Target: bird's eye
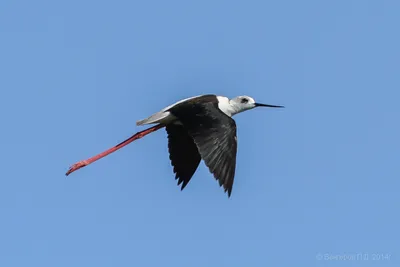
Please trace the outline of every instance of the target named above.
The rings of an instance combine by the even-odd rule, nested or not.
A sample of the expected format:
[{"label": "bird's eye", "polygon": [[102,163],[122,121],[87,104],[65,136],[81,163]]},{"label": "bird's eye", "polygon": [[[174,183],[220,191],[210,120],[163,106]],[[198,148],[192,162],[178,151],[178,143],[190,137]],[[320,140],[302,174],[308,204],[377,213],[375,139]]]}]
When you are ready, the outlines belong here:
[{"label": "bird's eye", "polygon": [[242,100],[241,98],[241,103],[246,104],[244,103],[248,103],[248,99],[247,98],[243,98]]}]

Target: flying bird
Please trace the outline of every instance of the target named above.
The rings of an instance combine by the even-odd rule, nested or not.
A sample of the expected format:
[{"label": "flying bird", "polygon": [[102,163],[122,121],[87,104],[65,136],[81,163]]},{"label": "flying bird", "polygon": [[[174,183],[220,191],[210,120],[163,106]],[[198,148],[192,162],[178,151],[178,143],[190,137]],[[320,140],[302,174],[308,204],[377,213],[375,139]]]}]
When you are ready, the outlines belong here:
[{"label": "flying bird", "polygon": [[145,119],[136,122],[137,126],[152,124],[156,125],[137,133],[119,144],[91,158],[78,162],[70,167],[66,175],[67,175],[104,157],[127,145],[132,142],[160,129],[165,127],[168,137],[168,147],[171,163],[175,177],[182,190],[185,188],[196,171],[201,160],[201,158],[219,183],[230,198],[234,180],[236,164],[237,144],[236,124],[232,117],[234,115],[258,107],[284,108],[281,106],[256,103],[253,98],[246,96],[239,96],[232,99],[222,96],[207,94],[193,97],[181,100],[167,107]]}]

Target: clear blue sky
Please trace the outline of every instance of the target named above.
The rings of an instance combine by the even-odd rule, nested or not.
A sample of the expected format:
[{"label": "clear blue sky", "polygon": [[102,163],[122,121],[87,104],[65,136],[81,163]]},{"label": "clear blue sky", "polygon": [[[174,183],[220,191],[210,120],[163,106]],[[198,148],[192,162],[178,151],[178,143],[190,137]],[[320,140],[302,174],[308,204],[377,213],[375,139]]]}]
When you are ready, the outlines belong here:
[{"label": "clear blue sky", "polygon": [[[244,267],[289,266],[400,266],[400,197],[399,142],[400,54],[400,1],[209,1],[25,1],[0,1],[1,144],[0,215],[0,266],[80,267],[127,266]],[[186,190],[181,192],[174,179],[168,156],[166,132],[159,131],[67,177],[63,175],[72,163],[98,153],[142,129],[135,126],[135,122],[183,98],[206,93],[212,93],[231,97],[246,94],[261,102],[286,105],[285,110],[257,109],[236,116],[239,144],[236,174],[232,196],[229,200],[202,162]],[[317,259],[320,252],[326,258],[367,252],[369,260]],[[374,254],[390,254],[390,258],[374,261]]]}]

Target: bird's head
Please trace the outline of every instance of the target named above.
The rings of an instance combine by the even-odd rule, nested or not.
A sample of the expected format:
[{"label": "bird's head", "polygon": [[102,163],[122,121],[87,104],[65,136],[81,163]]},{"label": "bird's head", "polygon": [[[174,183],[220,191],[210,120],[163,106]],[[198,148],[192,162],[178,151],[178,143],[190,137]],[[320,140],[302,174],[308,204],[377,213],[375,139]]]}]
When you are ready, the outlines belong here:
[{"label": "bird's head", "polygon": [[235,111],[234,114],[235,114],[248,110],[252,109],[256,107],[264,107],[279,108],[283,108],[283,106],[273,105],[257,103],[255,101],[252,97],[246,96],[239,96],[230,100],[230,103],[232,107]]}]

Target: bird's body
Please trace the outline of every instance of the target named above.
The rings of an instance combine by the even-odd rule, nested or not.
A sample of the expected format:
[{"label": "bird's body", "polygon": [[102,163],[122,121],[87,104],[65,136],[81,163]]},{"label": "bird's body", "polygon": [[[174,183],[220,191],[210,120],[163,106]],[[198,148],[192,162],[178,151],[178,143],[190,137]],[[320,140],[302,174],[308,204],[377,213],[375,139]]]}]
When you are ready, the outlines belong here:
[{"label": "bird's body", "polygon": [[245,96],[240,96],[230,100],[226,97],[209,94],[187,98],[167,107],[145,119],[136,122],[138,126],[150,124],[158,124],[148,129],[140,132],[116,146],[88,160],[79,162],[71,167],[67,175],[74,171],[91,163],[109,154],[135,140],[161,128],[165,127],[168,135],[168,145],[171,163],[179,185],[182,184],[181,189],[183,190],[190,180],[197,169],[202,158],[206,165],[230,197],[232,189],[235,173],[237,145],[236,124],[231,116],[258,106],[275,107],[282,107],[255,103],[251,97]]},{"label": "bird's body", "polygon": [[162,123],[167,124],[175,122],[175,123],[179,123],[179,119],[175,116],[171,110],[176,110],[180,107],[190,104],[201,105],[209,103],[213,104],[216,107],[227,115],[231,117],[233,112],[233,108],[229,104],[229,100],[227,97],[212,95],[199,95],[201,96],[196,96],[184,99],[177,102],[165,108],[158,112],[143,120],[137,121],[138,126],[155,123]]}]

